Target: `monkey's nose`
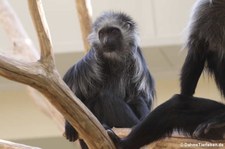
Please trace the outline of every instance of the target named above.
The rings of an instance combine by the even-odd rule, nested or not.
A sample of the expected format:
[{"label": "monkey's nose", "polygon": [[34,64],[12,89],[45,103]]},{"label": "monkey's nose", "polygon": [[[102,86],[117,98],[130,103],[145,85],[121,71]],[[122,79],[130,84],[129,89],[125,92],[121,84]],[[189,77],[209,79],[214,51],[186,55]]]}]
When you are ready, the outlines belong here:
[{"label": "monkey's nose", "polygon": [[106,45],[109,41],[108,36],[104,36],[102,40],[103,45]]},{"label": "monkey's nose", "polygon": [[99,32],[98,35],[99,33],[99,38],[106,36],[119,36],[121,33],[120,29],[116,27],[104,27],[106,28],[102,28]]}]

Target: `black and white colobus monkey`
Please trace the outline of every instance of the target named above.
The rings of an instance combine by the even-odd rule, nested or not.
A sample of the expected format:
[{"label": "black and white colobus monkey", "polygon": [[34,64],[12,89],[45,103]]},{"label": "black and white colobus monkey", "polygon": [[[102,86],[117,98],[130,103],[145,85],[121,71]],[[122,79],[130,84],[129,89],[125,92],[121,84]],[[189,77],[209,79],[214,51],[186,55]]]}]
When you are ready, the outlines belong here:
[{"label": "black and white colobus monkey", "polygon": [[173,130],[178,130],[198,139],[225,139],[225,105],[208,99],[193,97],[199,77],[205,67],[212,76],[213,76],[222,95],[225,96],[225,0],[197,0],[196,4],[195,4],[189,28],[189,32],[187,44],[188,52],[186,59],[181,72],[181,94],[173,96],[170,100],[161,105],[151,112],[146,119],[137,125],[126,138],[122,139],[118,138],[112,131],[108,131],[111,137],[119,149],[137,149],[144,145],[171,134]]},{"label": "black and white colobus monkey", "polygon": [[[154,83],[141,52],[138,41],[138,36],[136,24],[129,16],[123,13],[110,12],[106,12],[94,21],[92,32],[89,37],[91,48],[89,52],[76,64],[71,67],[67,72],[64,77],[65,82],[75,94],[90,110],[106,128],[117,127],[131,127],[135,125],[145,118],[150,111],[151,105],[155,94]],[[75,129],[66,120],[65,131],[66,136],[69,141],[74,141],[78,139],[78,135]],[[87,148],[85,144],[81,140],[82,147]]]}]

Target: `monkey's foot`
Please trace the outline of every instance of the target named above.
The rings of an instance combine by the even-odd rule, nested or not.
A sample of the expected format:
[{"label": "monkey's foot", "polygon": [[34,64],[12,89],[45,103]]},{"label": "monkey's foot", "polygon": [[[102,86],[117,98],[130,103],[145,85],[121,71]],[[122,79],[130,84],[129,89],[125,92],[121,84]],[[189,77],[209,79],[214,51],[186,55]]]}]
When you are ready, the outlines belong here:
[{"label": "monkey's foot", "polygon": [[220,121],[219,121],[214,120],[210,121],[200,124],[193,133],[192,136],[197,139],[204,139],[217,140],[224,139],[225,131],[225,123]]},{"label": "monkey's foot", "polygon": [[70,141],[71,142],[75,142],[79,137],[78,133],[75,131],[65,131],[65,133],[64,133],[66,137],[66,139]]},{"label": "monkey's foot", "polygon": [[193,137],[196,138],[202,138],[199,136],[202,136],[202,134],[207,134],[211,128],[212,128],[215,123],[202,123],[204,124],[200,124],[193,133]]},{"label": "monkey's foot", "polygon": [[66,137],[66,139],[70,141],[71,142],[72,142],[76,141],[79,137],[78,132],[71,126],[73,125],[71,125],[66,121],[65,129],[65,133],[64,133]]},{"label": "monkey's foot", "polygon": [[115,145],[117,149],[123,149],[123,146],[122,148],[120,144],[121,140],[111,129],[107,129],[107,132],[110,137],[114,143],[114,145]]}]

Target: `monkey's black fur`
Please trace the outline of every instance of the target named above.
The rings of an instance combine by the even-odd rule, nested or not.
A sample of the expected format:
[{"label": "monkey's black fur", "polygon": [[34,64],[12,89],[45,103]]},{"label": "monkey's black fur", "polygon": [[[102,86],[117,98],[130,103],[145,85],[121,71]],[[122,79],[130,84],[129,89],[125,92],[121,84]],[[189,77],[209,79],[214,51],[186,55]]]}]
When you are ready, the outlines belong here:
[{"label": "monkey's black fur", "polygon": [[[145,118],[150,111],[151,106],[154,95],[155,95],[154,84],[153,80],[150,74],[138,44],[138,37],[136,25],[130,17],[122,13],[107,12],[95,20],[97,21],[93,24],[92,32],[89,37],[91,48],[89,52],[76,64],[68,70],[64,77],[65,82],[75,94],[91,111],[106,128],[117,127],[132,127]],[[68,140],[73,141],[78,140],[78,135],[75,129],[66,120],[65,129],[65,133]],[[82,143],[83,148],[87,148],[83,141]]]},{"label": "monkey's black fur", "polygon": [[[181,75],[181,94],[189,96],[193,95],[195,91],[197,83],[202,72],[205,68],[214,79],[222,95],[225,96],[225,0],[198,0],[195,5],[193,11],[194,12],[192,16],[189,28],[189,32],[187,44],[188,52],[185,62],[182,68]],[[205,132],[215,127],[221,127],[225,125],[225,113],[221,113],[221,114],[212,119],[205,123],[200,125],[196,130],[196,134],[200,134]]]},{"label": "monkey's black fur", "polygon": [[118,149],[138,149],[143,146],[156,140],[161,139],[165,137],[170,136],[174,129],[180,132],[185,133],[189,136],[196,137],[199,139],[222,139],[225,132],[225,126],[218,128],[213,129],[208,131],[207,134],[202,133],[201,135],[195,134],[195,130],[198,126],[200,124],[207,121],[222,113],[225,113],[225,105],[208,99],[194,97],[181,95],[174,95],[171,99],[159,106],[148,115],[144,120],[134,127],[134,128],[128,136],[122,139],[118,138],[111,130],[108,130],[108,133],[114,142]]},{"label": "monkey's black fur", "polygon": [[169,135],[175,130],[181,131],[197,139],[225,139],[225,105],[209,100],[201,98],[193,97],[200,75],[205,68],[214,79],[222,95],[225,96],[225,0],[197,0],[193,10],[193,12],[189,26],[189,32],[187,42],[188,53],[181,71],[180,85],[181,87],[181,95],[176,95],[166,102],[151,112],[146,119],[136,126],[126,138],[122,139],[118,138],[112,131],[108,131],[111,137],[119,149],[137,149],[144,145]]},{"label": "monkey's black fur", "polygon": [[182,69],[181,76],[181,93],[185,95],[191,96],[194,94],[197,83],[202,72],[205,66],[208,71],[214,78],[220,91],[223,96],[225,95],[225,76],[224,78],[225,72],[225,0],[198,0],[195,5],[193,11],[194,12],[192,16],[191,21],[189,25],[189,32],[187,44],[188,54]]}]

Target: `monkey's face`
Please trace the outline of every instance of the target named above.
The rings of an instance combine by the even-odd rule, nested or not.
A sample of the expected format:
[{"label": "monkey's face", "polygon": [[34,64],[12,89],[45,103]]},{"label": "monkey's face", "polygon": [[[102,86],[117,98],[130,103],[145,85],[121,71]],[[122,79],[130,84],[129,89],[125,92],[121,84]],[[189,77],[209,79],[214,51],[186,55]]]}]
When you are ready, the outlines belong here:
[{"label": "monkey's face", "polygon": [[97,18],[93,25],[92,32],[89,36],[89,40],[92,47],[96,49],[99,53],[100,52],[104,54],[111,53],[119,54],[120,55],[126,53],[130,53],[135,48],[133,47],[137,47],[138,41],[138,35],[136,29],[136,25],[134,21],[128,16],[122,13],[107,12],[98,18]]},{"label": "monkey's face", "polygon": [[103,52],[110,52],[122,50],[120,49],[122,46],[122,34],[120,29],[116,27],[108,26],[103,28],[98,31],[98,36],[101,47],[101,50],[103,50]]}]

